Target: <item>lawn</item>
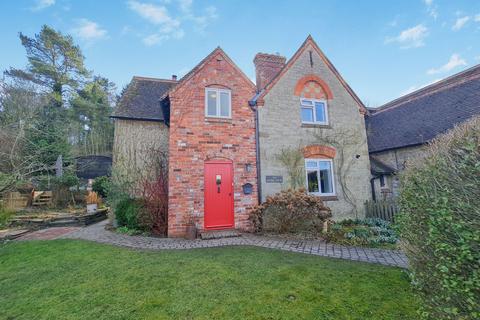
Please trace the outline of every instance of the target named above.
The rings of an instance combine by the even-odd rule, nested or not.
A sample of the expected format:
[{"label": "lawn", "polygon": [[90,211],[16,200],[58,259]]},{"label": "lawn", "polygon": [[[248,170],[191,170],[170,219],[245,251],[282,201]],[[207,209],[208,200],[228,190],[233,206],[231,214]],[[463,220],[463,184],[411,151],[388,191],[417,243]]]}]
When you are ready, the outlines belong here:
[{"label": "lawn", "polygon": [[416,304],[409,287],[407,275],[401,269],[371,264],[346,261],[251,247],[228,247],[179,251],[144,252],[87,242],[70,240],[57,240],[41,242],[18,242],[0,245],[0,319],[225,319],[416,319],[415,312]]}]

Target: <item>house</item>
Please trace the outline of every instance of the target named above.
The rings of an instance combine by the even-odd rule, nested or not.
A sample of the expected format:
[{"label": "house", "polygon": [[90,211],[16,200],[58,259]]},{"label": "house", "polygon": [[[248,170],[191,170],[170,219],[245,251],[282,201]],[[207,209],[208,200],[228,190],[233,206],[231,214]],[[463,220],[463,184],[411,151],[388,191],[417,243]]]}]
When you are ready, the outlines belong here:
[{"label": "house", "polygon": [[366,119],[369,151],[372,164],[372,192],[375,198],[386,197],[395,197],[399,190],[399,178],[395,173],[401,172],[409,161],[424,157],[427,144],[438,135],[444,133],[458,124],[466,121],[476,115],[480,115],[480,65],[471,68],[392,101],[376,109],[371,109]]},{"label": "house", "polygon": [[310,35],[289,60],[282,56],[260,53],[255,56],[254,62],[256,70],[257,93],[250,102],[256,109],[258,114],[259,184],[262,202],[268,196],[290,187],[305,187],[309,193],[320,196],[332,210],[334,219],[364,217],[364,201],[371,198],[369,188],[370,170],[364,117],[367,111],[364,105],[311,37]]},{"label": "house", "polygon": [[148,164],[159,150],[168,154],[169,196],[168,231],[169,237],[179,237],[185,235],[190,224],[194,224],[201,231],[234,228],[244,230],[249,230],[249,210],[258,203],[256,184],[256,164],[255,113],[247,101],[255,94],[255,85],[234,63],[221,48],[217,48],[181,79],[179,81],[134,77],[114,115],[115,127],[114,165],[121,161],[132,167],[137,167],[148,171]]}]

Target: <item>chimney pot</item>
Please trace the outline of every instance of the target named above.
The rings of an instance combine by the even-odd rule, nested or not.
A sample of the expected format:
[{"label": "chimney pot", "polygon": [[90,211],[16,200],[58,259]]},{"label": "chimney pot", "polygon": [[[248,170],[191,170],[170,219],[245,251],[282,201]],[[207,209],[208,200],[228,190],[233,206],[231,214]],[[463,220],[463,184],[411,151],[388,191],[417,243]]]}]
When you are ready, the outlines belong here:
[{"label": "chimney pot", "polygon": [[172,75],[172,79],[173,81],[177,81],[177,75]]}]

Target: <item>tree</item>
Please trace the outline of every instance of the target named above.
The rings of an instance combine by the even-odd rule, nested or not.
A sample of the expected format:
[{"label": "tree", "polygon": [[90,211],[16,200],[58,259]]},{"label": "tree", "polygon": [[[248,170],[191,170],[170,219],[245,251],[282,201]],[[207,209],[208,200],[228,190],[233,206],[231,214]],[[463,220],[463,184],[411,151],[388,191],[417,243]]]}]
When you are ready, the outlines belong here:
[{"label": "tree", "polygon": [[93,81],[86,84],[73,98],[70,103],[70,116],[73,121],[72,133],[72,137],[77,147],[77,153],[82,154],[95,154],[110,153],[112,148],[113,140],[113,124],[109,117],[112,111],[112,104],[115,100],[115,85],[107,79],[102,77],[95,77]]},{"label": "tree", "polygon": [[59,107],[63,106],[64,93],[72,89],[76,89],[79,85],[89,74],[84,65],[84,57],[79,47],[74,44],[72,36],[64,35],[48,26],[43,25],[40,33],[31,38],[21,33],[19,35],[22,45],[26,48],[28,63],[26,70],[12,68],[4,73],[11,77],[31,81],[51,94],[55,105]]}]

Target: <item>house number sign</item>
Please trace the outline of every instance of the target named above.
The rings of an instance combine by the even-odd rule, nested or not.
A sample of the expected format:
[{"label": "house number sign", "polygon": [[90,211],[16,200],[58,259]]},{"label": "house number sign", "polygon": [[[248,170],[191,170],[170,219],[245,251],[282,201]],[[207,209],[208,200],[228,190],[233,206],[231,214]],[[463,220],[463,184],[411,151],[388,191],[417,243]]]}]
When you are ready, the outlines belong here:
[{"label": "house number sign", "polygon": [[283,176],[266,176],[266,183],[283,183]]}]

